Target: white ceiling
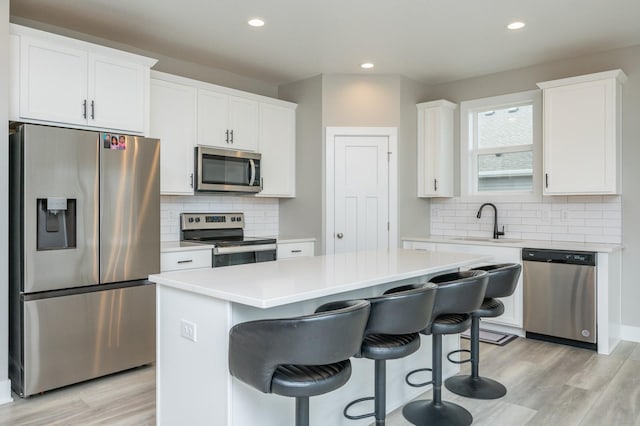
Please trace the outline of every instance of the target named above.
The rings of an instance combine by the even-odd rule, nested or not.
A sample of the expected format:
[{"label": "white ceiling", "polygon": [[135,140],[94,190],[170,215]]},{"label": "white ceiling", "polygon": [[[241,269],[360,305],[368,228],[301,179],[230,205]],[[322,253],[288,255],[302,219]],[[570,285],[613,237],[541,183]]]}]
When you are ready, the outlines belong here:
[{"label": "white ceiling", "polygon": [[[322,73],[348,73],[399,74],[430,84],[450,81],[633,45],[640,44],[640,0],[263,0],[11,0],[11,14],[89,34],[169,56],[226,70],[273,84],[290,82]],[[262,29],[250,28],[245,22],[257,16],[263,18],[267,23]],[[527,25],[524,30],[508,31],[505,25],[514,20],[526,21]],[[371,71],[362,71],[358,64],[370,60],[377,66]]]}]

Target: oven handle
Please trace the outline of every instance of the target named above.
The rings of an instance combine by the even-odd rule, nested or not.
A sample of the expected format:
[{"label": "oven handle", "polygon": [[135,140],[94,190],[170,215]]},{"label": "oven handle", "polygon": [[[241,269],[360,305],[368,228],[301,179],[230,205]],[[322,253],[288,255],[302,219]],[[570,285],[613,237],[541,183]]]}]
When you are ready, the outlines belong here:
[{"label": "oven handle", "polygon": [[252,159],[249,160],[251,170],[251,174],[249,184],[249,186],[253,186],[255,181],[256,176],[256,172],[255,161]]},{"label": "oven handle", "polygon": [[233,254],[240,253],[247,253],[263,251],[276,250],[277,246],[276,244],[260,244],[256,245],[248,245],[225,247],[215,247],[213,250],[213,254],[216,255]]}]

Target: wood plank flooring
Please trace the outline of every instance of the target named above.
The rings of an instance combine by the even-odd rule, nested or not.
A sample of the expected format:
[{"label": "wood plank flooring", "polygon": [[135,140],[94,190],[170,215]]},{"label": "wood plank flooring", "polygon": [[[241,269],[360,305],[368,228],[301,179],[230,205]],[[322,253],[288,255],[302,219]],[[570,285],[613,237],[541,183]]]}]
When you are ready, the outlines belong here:
[{"label": "wood plank flooring", "polygon": [[[454,395],[444,389],[443,398],[457,403],[468,409],[474,416],[474,425],[593,425],[640,426],[640,344],[622,342],[610,356],[603,356],[587,350],[520,338],[502,347],[481,343],[481,374],[498,380],[507,386],[508,394],[503,398],[491,401],[473,400]],[[0,425],[155,425],[155,367],[147,366],[25,399],[15,398],[15,402],[0,406]],[[388,416],[387,426],[408,426],[399,409]],[[430,398],[432,392],[427,392],[419,399]]]}]

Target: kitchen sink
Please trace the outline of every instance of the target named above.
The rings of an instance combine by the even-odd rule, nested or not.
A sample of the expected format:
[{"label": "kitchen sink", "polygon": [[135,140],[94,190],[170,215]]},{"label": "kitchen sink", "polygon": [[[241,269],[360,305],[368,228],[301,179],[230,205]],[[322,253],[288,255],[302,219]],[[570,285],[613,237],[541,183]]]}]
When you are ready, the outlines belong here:
[{"label": "kitchen sink", "polygon": [[522,240],[514,239],[502,238],[504,239],[496,239],[488,237],[456,237],[451,239],[456,240],[469,241],[478,242],[501,243],[518,243],[522,242]]}]

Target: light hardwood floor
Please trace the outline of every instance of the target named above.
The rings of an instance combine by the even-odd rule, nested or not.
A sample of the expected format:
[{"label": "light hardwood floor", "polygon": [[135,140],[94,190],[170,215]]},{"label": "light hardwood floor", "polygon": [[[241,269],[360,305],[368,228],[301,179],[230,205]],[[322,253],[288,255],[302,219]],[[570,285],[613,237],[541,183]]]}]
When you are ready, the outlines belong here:
[{"label": "light hardwood floor", "polygon": [[[602,356],[588,350],[519,338],[503,347],[481,344],[481,374],[498,380],[507,386],[508,394],[503,398],[491,401],[473,400],[456,396],[445,390],[442,397],[464,406],[474,415],[474,425],[617,425],[640,426],[640,344],[622,342],[610,356]],[[27,399],[16,398],[14,403],[0,406],[0,425],[88,425],[92,424],[155,425],[155,367],[148,366],[47,393]],[[388,417],[388,426],[402,426],[410,424],[402,418],[401,410],[397,410]],[[432,392],[426,392],[422,398],[429,398]]]}]

